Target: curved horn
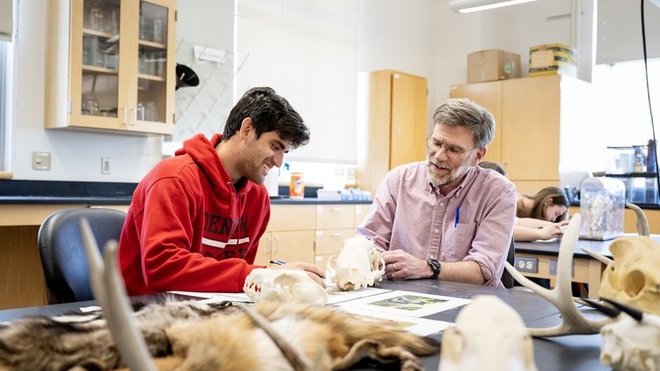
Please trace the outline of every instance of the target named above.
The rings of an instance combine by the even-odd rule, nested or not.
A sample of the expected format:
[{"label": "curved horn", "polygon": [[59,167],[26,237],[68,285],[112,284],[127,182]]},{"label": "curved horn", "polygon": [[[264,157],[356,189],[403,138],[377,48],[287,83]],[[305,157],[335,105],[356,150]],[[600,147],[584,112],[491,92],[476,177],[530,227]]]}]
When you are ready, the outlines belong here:
[{"label": "curved horn", "polygon": [[650,236],[650,228],[648,223],[648,219],[642,209],[636,205],[632,203],[626,203],[625,206],[630,209],[633,210],[636,216],[636,227],[639,235],[644,236]]}]

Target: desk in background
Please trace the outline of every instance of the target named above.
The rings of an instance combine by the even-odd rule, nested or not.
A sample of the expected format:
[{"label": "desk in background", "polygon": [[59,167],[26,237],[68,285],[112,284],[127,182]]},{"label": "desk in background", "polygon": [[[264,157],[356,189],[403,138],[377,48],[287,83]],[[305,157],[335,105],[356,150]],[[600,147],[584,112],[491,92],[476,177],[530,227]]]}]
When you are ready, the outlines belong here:
[{"label": "desk in background", "polygon": [[[556,269],[557,265],[560,241],[557,240],[552,242],[515,242],[515,250],[516,268],[524,275],[528,277],[549,278],[553,284],[556,277]],[[588,284],[588,297],[596,300],[599,296],[602,274],[605,268],[604,264],[592,258],[580,249],[587,248],[610,258],[612,257],[608,247],[615,239],[603,241],[578,240],[574,248],[573,265],[573,282],[579,282]],[[525,264],[524,259],[535,259],[537,268],[535,272],[523,271],[520,267]],[[655,240],[660,242],[660,236],[654,236]]]},{"label": "desk in background", "polygon": [[[429,280],[391,281],[386,280],[376,285],[376,287],[392,290],[402,290],[462,298],[470,298],[476,295],[495,295],[518,311],[527,327],[549,327],[558,324],[561,320],[557,309],[539,296],[526,290],[495,288],[490,287],[457,283]],[[573,335],[561,337],[542,339],[534,339],[534,351],[536,363],[540,371],[587,371],[610,370],[599,363],[601,335]],[[81,307],[93,305],[93,301],[0,311],[0,321],[11,320],[31,315],[55,315],[78,310]],[[424,317],[429,319],[453,322],[463,306]],[[437,354],[422,358],[426,370],[437,371],[440,358]],[[374,366],[368,365],[368,362],[363,362],[350,369],[355,370],[379,370]],[[145,300],[162,300],[163,296],[145,297]],[[441,333],[430,335],[437,340],[441,340]]]}]

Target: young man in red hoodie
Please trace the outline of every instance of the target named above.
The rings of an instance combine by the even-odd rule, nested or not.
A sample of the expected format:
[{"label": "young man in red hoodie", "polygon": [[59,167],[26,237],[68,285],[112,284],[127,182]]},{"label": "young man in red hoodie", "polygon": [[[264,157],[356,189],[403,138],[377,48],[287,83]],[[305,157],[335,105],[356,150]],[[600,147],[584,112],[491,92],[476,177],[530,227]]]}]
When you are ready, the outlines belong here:
[{"label": "young man in red hoodie", "polygon": [[[283,97],[277,95],[272,88],[262,87],[248,90],[230,112],[222,135],[216,133],[210,140],[200,134],[184,142],[182,147],[175,155],[160,162],[144,177],[135,190],[119,242],[119,263],[129,295],[139,295],[173,290],[229,292],[242,292],[245,277],[253,270],[266,268],[253,264],[260,239],[266,229],[270,215],[270,200],[263,182],[270,168],[282,166],[283,154],[309,142],[309,131],[300,116]],[[313,264],[299,262],[268,268],[273,269],[287,268],[304,270],[321,285],[323,272]]]}]

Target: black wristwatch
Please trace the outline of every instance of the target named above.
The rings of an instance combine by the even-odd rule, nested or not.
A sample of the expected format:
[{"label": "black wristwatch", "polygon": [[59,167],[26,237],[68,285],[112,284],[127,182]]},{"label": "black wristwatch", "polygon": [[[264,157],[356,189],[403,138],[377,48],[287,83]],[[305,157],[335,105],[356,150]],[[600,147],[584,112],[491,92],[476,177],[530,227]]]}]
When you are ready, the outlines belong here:
[{"label": "black wristwatch", "polygon": [[426,260],[428,264],[431,268],[433,272],[433,276],[429,277],[431,279],[435,279],[437,280],[441,272],[441,264],[435,259],[430,258]]}]

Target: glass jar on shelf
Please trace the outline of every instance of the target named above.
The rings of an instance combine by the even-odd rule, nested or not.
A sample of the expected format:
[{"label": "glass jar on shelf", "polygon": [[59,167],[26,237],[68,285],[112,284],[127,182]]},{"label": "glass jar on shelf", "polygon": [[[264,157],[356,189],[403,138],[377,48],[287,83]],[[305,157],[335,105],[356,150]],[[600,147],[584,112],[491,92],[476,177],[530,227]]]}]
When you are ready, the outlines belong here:
[{"label": "glass jar on shelf", "polygon": [[155,102],[151,101],[150,101],[146,103],[145,110],[145,120],[148,121],[152,122],[156,122],[158,121],[158,117],[156,109]]},{"label": "glass jar on shelf", "polygon": [[140,121],[144,121],[145,119],[145,108],[142,102],[138,102],[136,112],[136,119]]},{"label": "glass jar on shelf", "polygon": [[87,96],[83,97],[82,108],[82,114],[86,115],[95,116],[99,115],[100,112],[99,107],[99,103],[95,95],[89,95],[91,96]]}]

